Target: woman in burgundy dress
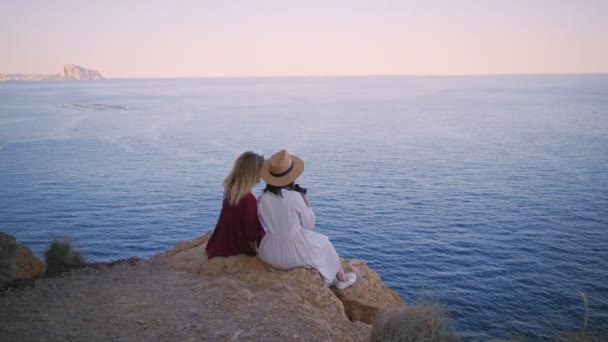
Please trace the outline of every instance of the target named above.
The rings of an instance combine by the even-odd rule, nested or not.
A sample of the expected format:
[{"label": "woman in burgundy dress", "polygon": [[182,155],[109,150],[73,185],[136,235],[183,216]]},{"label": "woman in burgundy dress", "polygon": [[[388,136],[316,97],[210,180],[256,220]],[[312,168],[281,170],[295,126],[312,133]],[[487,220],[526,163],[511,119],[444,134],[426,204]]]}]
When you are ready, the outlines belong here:
[{"label": "woman in burgundy dress", "polygon": [[207,244],[206,251],[209,259],[220,256],[225,257],[240,254],[256,255],[258,246],[265,233],[258,218],[256,197],[252,192],[253,187],[260,181],[260,171],[264,161],[263,157],[253,152],[244,152],[235,162],[232,170],[224,182],[224,192],[222,209],[217,223],[212,235]]}]

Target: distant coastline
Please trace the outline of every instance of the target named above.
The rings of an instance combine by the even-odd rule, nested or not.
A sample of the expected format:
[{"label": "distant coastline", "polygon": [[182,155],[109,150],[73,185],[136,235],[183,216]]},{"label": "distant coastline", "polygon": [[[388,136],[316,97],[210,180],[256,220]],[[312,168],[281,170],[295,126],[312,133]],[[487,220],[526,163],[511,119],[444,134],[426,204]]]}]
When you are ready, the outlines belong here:
[{"label": "distant coastline", "polygon": [[92,69],[83,68],[76,65],[64,65],[64,67],[69,66],[96,73],[97,75],[90,78],[84,78],[74,75],[63,75],[63,73],[38,75],[40,74],[14,74],[0,73],[0,82],[13,81],[37,81],[92,80],[105,80],[109,79],[118,81],[123,80],[186,80],[209,79],[316,79],[341,79],[345,78],[358,79],[365,78],[369,79],[390,78],[419,78],[440,79],[469,78],[483,79],[486,78],[514,78],[555,77],[604,77],[608,76],[608,72],[582,73],[569,72],[559,73],[498,73],[494,74],[490,73],[486,74],[482,73],[476,74],[351,74],[329,74],[325,75],[319,74],[301,75],[216,75],[180,76],[119,76],[108,78],[101,75],[99,71]]},{"label": "distant coastline", "polygon": [[11,81],[48,81],[91,80],[103,80],[104,78],[98,70],[84,68],[77,65],[67,64],[63,65],[62,69],[58,74],[40,75],[16,74],[0,74],[0,82]]}]

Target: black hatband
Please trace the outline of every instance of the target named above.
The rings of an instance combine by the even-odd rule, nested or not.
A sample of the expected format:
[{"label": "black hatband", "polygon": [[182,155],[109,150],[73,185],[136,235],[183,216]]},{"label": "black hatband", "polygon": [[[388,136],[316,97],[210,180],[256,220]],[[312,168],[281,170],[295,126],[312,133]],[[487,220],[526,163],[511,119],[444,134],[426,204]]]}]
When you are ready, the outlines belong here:
[{"label": "black hatband", "polygon": [[285,171],[281,173],[275,173],[269,170],[270,175],[272,175],[274,177],[281,177],[285,176],[290,173],[294,166],[294,164],[293,159],[291,165],[291,166]]}]

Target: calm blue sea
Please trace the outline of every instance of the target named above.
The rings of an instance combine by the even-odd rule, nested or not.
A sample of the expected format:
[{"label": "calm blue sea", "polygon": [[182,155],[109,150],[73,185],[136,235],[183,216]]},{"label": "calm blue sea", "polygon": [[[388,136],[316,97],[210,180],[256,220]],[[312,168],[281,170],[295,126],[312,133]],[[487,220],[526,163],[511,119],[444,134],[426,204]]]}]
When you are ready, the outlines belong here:
[{"label": "calm blue sea", "polygon": [[608,75],[572,76],[254,78],[110,80],[99,82],[0,83],[0,230],[12,234],[40,256],[52,239],[70,238],[90,261],[105,261],[133,256],[148,257],[213,228],[221,205],[222,182],[236,156],[249,149],[269,155],[284,147],[306,160],[306,170],[299,182],[308,189],[317,218],[317,229],[331,238],[342,257],[364,259],[409,303],[430,298],[445,304],[463,341],[515,337],[538,340],[581,327],[585,307],[577,291],[583,291],[589,299],[589,330],[608,337]]}]

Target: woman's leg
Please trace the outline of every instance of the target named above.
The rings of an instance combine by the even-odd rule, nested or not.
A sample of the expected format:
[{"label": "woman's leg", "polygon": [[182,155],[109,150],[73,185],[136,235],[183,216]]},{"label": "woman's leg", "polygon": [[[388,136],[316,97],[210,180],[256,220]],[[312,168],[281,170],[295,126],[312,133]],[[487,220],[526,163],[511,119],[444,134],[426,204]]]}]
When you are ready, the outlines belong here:
[{"label": "woman's leg", "polygon": [[337,279],[342,282],[347,280],[346,276],[343,269],[341,265],[340,264],[338,271],[336,275]]}]

